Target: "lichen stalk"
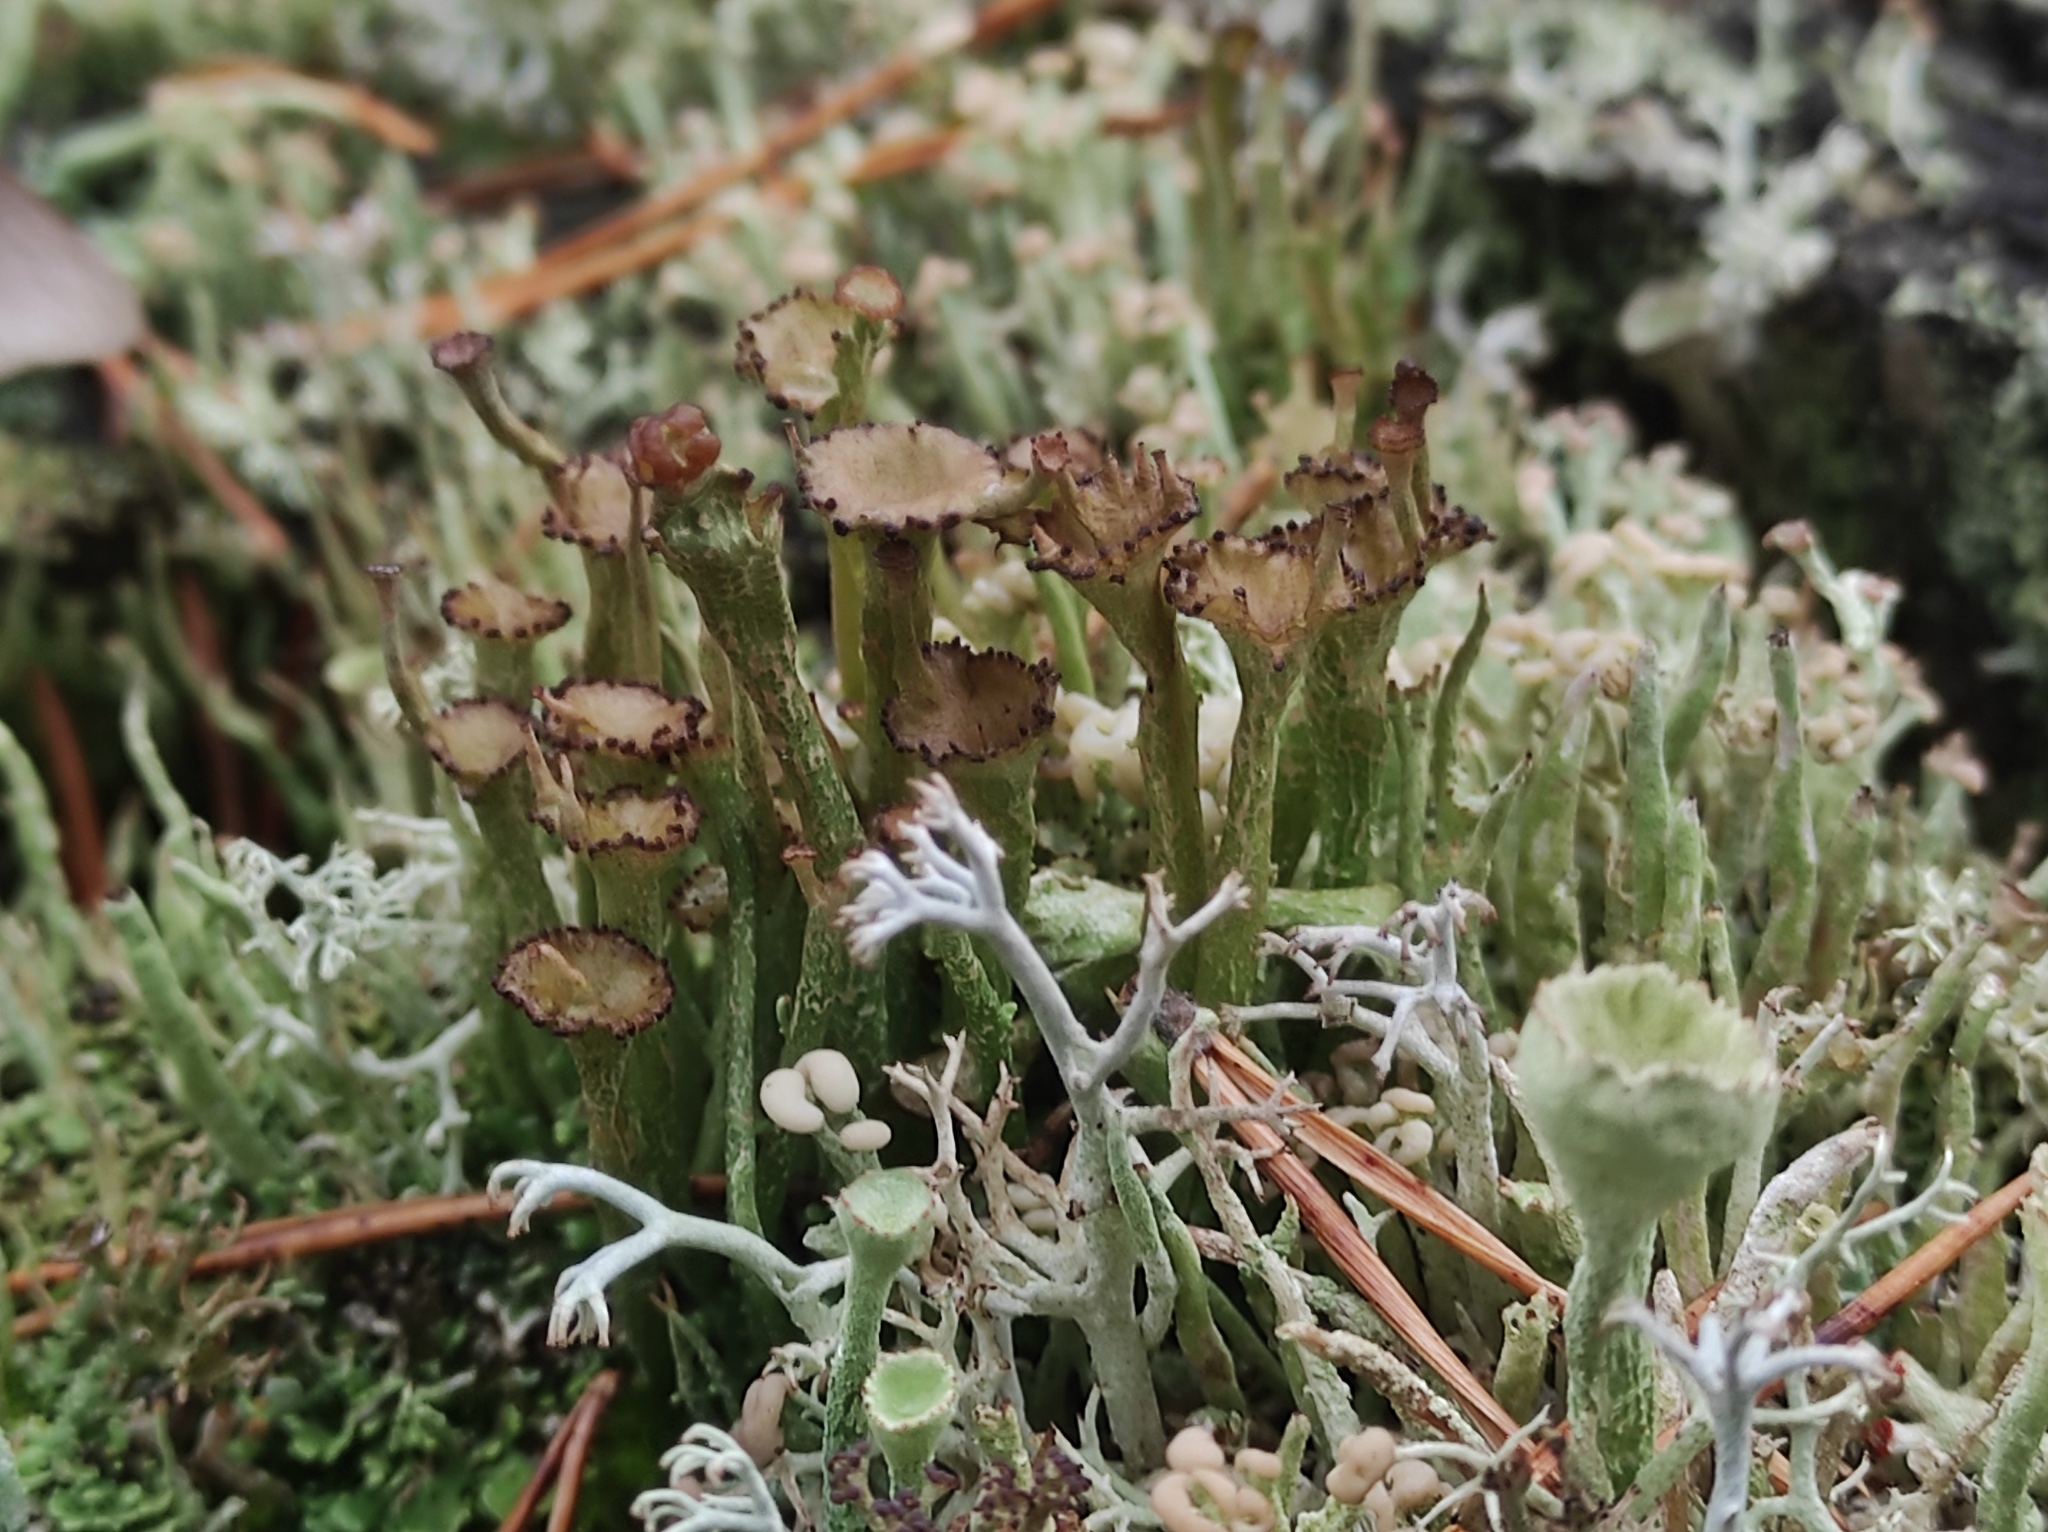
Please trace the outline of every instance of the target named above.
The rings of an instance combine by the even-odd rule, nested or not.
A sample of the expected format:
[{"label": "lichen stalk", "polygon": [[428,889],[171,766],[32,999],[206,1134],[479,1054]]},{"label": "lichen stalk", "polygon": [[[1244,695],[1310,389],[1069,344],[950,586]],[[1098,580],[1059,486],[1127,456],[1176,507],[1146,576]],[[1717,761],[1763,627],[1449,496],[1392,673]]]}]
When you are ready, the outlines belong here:
[{"label": "lichen stalk", "polygon": [[244,1095],[233,1086],[207,1040],[204,1027],[175,970],[157,928],[140,898],[132,891],[106,902],[105,911],[125,949],[150,1029],[171,1072],[182,1105],[201,1126],[235,1180],[248,1191],[258,1189],[289,1169],[289,1162],[267,1138]]},{"label": "lichen stalk", "polygon": [[866,547],[860,629],[860,647],[866,679],[865,701],[860,716],[860,728],[868,750],[870,778],[866,792],[874,808],[881,809],[899,802],[908,776],[908,762],[892,748],[882,724],[889,705],[913,683],[922,646],[930,640],[932,625],[932,592],[926,566],[935,544],[935,533],[879,538],[833,533],[835,542],[854,536]]},{"label": "lichen stalk", "polygon": [[1614,1484],[1629,1482],[1654,1449],[1654,1395],[1648,1343],[1633,1329],[1608,1329],[1606,1315],[1615,1304],[1625,1299],[1640,1302],[1648,1288],[1655,1241],[1655,1225],[1626,1229],[1607,1228],[1597,1223],[1582,1226],[1582,1249],[1567,1290],[1564,1333],[1568,1372],[1567,1411],[1575,1431],[1568,1461],[1580,1480],[1605,1499]]},{"label": "lichen stalk", "polygon": [[1379,611],[1369,610],[1334,620],[1325,629],[1310,655],[1305,686],[1305,721],[1314,757],[1321,852],[1316,866],[1320,886],[1355,886],[1371,881],[1376,873],[1372,842],[1383,810],[1399,805],[1400,752],[1403,742],[1395,737],[1403,722],[1389,715],[1386,668],[1399,620]]},{"label": "lichen stalk", "polygon": [[1226,633],[1239,675],[1243,702],[1232,746],[1228,802],[1216,848],[1216,864],[1240,875],[1246,891],[1245,905],[1222,918],[1202,945],[1197,993],[1206,1002],[1244,1004],[1254,1000],[1260,968],[1259,943],[1274,875],[1271,840],[1278,757],[1284,719],[1299,686],[1300,668],[1279,668],[1263,649]]},{"label": "lichen stalk", "polygon": [[1664,918],[1671,791],[1665,756],[1665,729],[1655,646],[1646,642],[1636,655],[1632,672],[1626,742],[1633,941],[1639,949],[1648,949]]},{"label": "lichen stalk", "polygon": [[451,378],[462,391],[472,410],[494,439],[528,465],[545,473],[559,468],[566,456],[545,434],[518,417],[503,396],[491,360],[495,342],[490,336],[474,332],[458,332],[435,341],[430,349],[433,365]]},{"label": "lichen stalk", "polygon": [[703,623],[730,662],[740,686],[756,709],[769,751],[782,765],[809,844],[820,858],[834,863],[850,854],[862,840],[858,816],[797,663],[794,621],[784,588],[780,558],[780,516],[773,496],[749,496],[747,476],[719,470],[705,480],[676,488],[656,486],[656,521],[663,559],[696,595]]},{"label": "lichen stalk", "polygon": [[1180,645],[1177,614],[1161,594],[1155,569],[1148,585],[1086,581],[1076,586],[1104,617],[1147,679],[1140,697],[1136,744],[1143,773],[1147,813],[1151,824],[1154,855],[1177,902],[1197,901],[1209,885],[1209,841],[1199,801],[1200,701]]},{"label": "lichen stalk", "polygon": [[1770,913],[1743,988],[1745,1007],[1752,1008],[1770,988],[1805,977],[1819,892],[1818,855],[1808,801],[1806,747],[1803,739],[1796,659],[1789,634],[1781,630],[1771,635],[1768,649],[1778,723],[1767,835]]},{"label": "lichen stalk", "polygon": [[1571,968],[1582,956],[1576,851],[1578,808],[1598,689],[1597,673],[1589,671],[1577,677],[1566,690],[1520,798],[1511,933],[1520,977],[1526,990],[1543,979]]},{"label": "lichen stalk", "polygon": [[1847,823],[1839,827],[1822,855],[1819,877],[1820,889],[1807,963],[1806,986],[1809,996],[1824,1000],[1846,974],[1854,954],[1857,929],[1867,903],[1882,823],[1880,795],[1869,786],[1860,788],[1848,807]]},{"label": "lichen stalk", "polygon": [[[1238,880],[1231,878],[1200,908],[1176,924],[1167,918],[1163,883],[1148,883],[1148,916],[1137,981],[1116,1030],[1105,1040],[1091,1037],[1075,1015],[1051,970],[1004,902],[996,843],[963,810],[943,779],[917,783],[920,810],[904,829],[908,872],[880,850],[863,853],[847,870],[861,890],[844,912],[857,953],[871,961],[894,936],[922,924],[943,924],[981,939],[993,949],[1030,1007],[1075,1108],[1075,1135],[1060,1193],[1080,1213],[1072,1223],[1085,1258],[1077,1282],[1042,1284],[1029,1311],[1074,1320],[1086,1338],[1106,1413],[1129,1470],[1142,1471],[1164,1458],[1164,1429],[1150,1367],[1150,1351],[1170,1323],[1177,1284],[1133,1160],[1138,1151],[1110,1082],[1132,1057],[1160,1011],[1169,964],[1186,943],[1214,923],[1242,897]],[[1136,1303],[1135,1280],[1142,1263],[1147,1299],[1142,1316]],[[934,1103],[935,1118],[949,1115],[944,1097]]]}]

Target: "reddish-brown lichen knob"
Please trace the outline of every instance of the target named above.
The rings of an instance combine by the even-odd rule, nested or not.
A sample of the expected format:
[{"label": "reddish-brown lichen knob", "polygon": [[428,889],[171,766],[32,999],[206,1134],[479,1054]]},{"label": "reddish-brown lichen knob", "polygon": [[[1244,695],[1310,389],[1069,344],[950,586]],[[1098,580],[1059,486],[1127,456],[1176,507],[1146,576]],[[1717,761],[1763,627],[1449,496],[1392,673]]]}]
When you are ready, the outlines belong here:
[{"label": "reddish-brown lichen knob", "polygon": [[638,483],[654,488],[675,489],[691,484],[711,468],[720,457],[721,443],[701,410],[692,404],[679,404],[657,416],[641,417],[630,426],[627,442],[631,474]]}]

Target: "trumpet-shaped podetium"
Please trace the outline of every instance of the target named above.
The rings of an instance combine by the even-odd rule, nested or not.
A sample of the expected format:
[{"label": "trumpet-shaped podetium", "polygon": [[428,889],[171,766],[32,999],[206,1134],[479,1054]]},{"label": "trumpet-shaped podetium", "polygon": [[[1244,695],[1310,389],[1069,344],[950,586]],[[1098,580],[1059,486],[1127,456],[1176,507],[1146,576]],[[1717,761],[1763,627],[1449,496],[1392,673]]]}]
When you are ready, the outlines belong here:
[{"label": "trumpet-shaped podetium", "polygon": [[862,1393],[869,1427],[888,1463],[892,1480],[899,1488],[918,1484],[953,1416],[958,1397],[958,1380],[952,1361],[936,1350],[921,1348],[882,1356],[869,1375]]},{"label": "trumpet-shaped podetium", "polygon": [[1655,1389],[1648,1344],[1639,1332],[1602,1328],[1617,1301],[1640,1303],[1648,1285],[1658,1218],[1759,1142],[1772,1127],[1779,1083],[1773,1052],[1757,1029],[1703,987],[1658,964],[1605,967],[1551,978],[1538,989],[1517,1048],[1516,1065],[1529,1126],[1578,1219],[1582,1244],[1568,1293],[1566,1320],[1572,1472],[1580,1482],[1603,1495],[1632,1478],[1649,1458],[1655,1442]]},{"label": "trumpet-shaped podetium", "polygon": [[693,842],[702,822],[701,810],[681,786],[649,791],[631,784],[623,784],[589,800],[562,791],[537,793],[533,815],[535,821],[560,838],[572,850],[590,855],[637,853],[657,855],[679,850]]},{"label": "trumpet-shaped podetium", "polygon": [[1647,1226],[1673,1203],[1730,1163],[1770,1127],[1779,1081],[1771,1051],[1755,1026],[1710,996],[1703,983],[1683,980],[1660,964],[1610,966],[1553,978],[1539,988],[1521,1034],[1515,1061],[1530,1127],[1582,1222]]},{"label": "trumpet-shaped podetium", "polygon": [[492,987],[538,1025],[560,1036],[576,1036],[594,1027],[618,1037],[627,1037],[653,1026],[667,1011],[675,991],[667,966],[644,946],[621,933],[601,928],[565,928],[540,933],[519,944],[501,962]]},{"label": "trumpet-shaped podetium", "polygon": [[885,709],[884,726],[894,747],[935,767],[987,764],[1013,756],[1043,737],[1054,723],[1055,672],[1048,662],[1029,663],[1000,650],[977,651],[959,640],[923,645],[921,674]]},{"label": "trumpet-shaped podetium", "polygon": [[542,532],[551,539],[571,544],[597,555],[616,554],[625,548],[632,524],[632,487],[619,464],[600,454],[585,454],[570,459],[549,476],[550,504],[543,514]]},{"label": "trumpet-shaped podetium", "polygon": [[[841,276],[830,298],[806,291],[788,293],[740,324],[735,353],[735,372],[758,385],[774,407],[816,417],[837,401],[843,406],[863,392],[872,355],[895,334],[895,321],[903,306],[903,291],[891,274],[876,266],[855,266]],[[841,422],[854,416],[840,413]]]},{"label": "trumpet-shaped podetium", "polygon": [[861,424],[840,428],[804,445],[798,452],[799,483],[808,501],[841,536],[867,530],[892,535],[939,530],[1010,508],[1016,496],[999,457],[985,445],[933,424]]},{"label": "trumpet-shaped podetium", "polygon": [[695,698],[670,696],[653,685],[638,682],[576,681],[535,692],[541,711],[541,734],[557,747],[641,759],[654,759],[673,755],[691,743],[706,709]]},{"label": "trumpet-shaped podetium", "polygon": [[445,622],[481,640],[511,643],[529,643],[566,625],[571,615],[570,604],[555,598],[535,595],[487,578],[447,590],[439,607]]},{"label": "trumpet-shaped podetium", "polygon": [[452,777],[465,796],[471,796],[523,759],[531,736],[528,716],[516,707],[495,698],[475,698],[456,703],[431,716],[423,740],[434,760]]}]

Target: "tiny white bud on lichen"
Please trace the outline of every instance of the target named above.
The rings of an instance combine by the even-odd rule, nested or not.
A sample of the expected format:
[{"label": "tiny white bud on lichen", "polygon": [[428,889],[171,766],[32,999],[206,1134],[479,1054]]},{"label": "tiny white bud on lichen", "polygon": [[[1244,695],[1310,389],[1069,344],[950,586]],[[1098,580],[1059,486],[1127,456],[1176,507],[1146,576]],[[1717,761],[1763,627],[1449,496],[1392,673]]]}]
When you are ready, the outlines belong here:
[{"label": "tiny white bud on lichen", "polygon": [[860,1081],[854,1066],[844,1053],[828,1048],[809,1051],[799,1058],[794,1066],[813,1098],[828,1112],[842,1116],[858,1109],[861,1095]]},{"label": "tiny white bud on lichen", "polygon": [[825,1125],[824,1115],[809,1097],[804,1077],[794,1069],[783,1068],[772,1071],[761,1081],[759,1100],[763,1111],[776,1126],[784,1131],[806,1136],[821,1131]]},{"label": "tiny white bud on lichen", "polygon": [[1170,1467],[1181,1473],[1190,1474],[1205,1468],[1220,1469],[1228,1461],[1211,1432],[1199,1426],[1189,1426],[1177,1434],[1167,1446],[1167,1461]]},{"label": "tiny white bud on lichen", "polygon": [[888,1123],[875,1119],[863,1119],[843,1126],[838,1133],[838,1141],[845,1150],[855,1153],[874,1153],[886,1148],[893,1138],[893,1131]]}]

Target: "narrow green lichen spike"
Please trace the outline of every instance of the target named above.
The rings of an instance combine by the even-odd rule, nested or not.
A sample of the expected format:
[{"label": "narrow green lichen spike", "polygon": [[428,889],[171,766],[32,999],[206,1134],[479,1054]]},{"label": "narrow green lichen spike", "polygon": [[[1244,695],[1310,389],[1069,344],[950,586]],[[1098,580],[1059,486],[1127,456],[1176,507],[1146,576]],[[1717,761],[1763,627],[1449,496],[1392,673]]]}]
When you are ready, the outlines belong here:
[{"label": "narrow green lichen spike", "polygon": [[1645,951],[1664,919],[1671,793],[1665,758],[1665,728],[1659,688],[1656,647],[1646,641],[1636,656],[1632,671],[1626,749],[1629,819],[1628,849],[1632,875],[1633,913],[1632,933],[1636,947]]},{"label": "narrow green lichen spike", "polygon": [[1397,818],[1397,858],[1398,882],[1405,897],[1425,898],[1432,890],[1427,886],[1424,871],[1424,849],[1431,763],[1428,756],[1430,736],[1426,729],[1427,703],[1419,692],[1416,696],[1391,698],[1389,710],[1396,723],[1399,796]]},{"label": "narrow green lichen spike", "polygon": [[1692,979],[1700,976],[1704,935],[1704,912],[1706,845],[1696,800],[1686,799],[1671,818],[1665,874],[1663,911],[1656,943],[1656,956],[1683,978]]},{"label": "narrow green lichen spike", "polygon": [[2035,1150],[2030,1167],[2032,1190],[2020,1208],[2032,1315],[2029,1343],[1992,1426],[1979,1506],[1982,1532],[2023,1532],[2039,1523],[2028,1484],[2037,1453],[2048,1430],[2048,1147]]},{"label": "narrow green lichen spike", "polygon": [[1591,736],[1598,677],[1591,670],[1577,678],[1566,691],[1521,798],[1519,836],[1516,860],[1511,942],[1525,988],[1570,968],[1582,959],[1576,859],[1577,820],[1585,756]]},{"label": "narrow green lichen spike", "polygon": [[1873,788],[1861,787],[1849,806],[1846,819],[1822,852],[1818,909],[1813,927],[1806,978],[1807,994],[1817,1001],[1826,998],[1845,975],[1855,954],[1856,931],[1869,897],[1871,876],[1882,822],[1880,798]]},{"label": "narrow green lichen spike", "polygon": [[182,1105],[201,1126],[238,1184],[251,1191],[275,1179],[289,1164],[263,1132],[247,1098],[232,1085],[207,1038],[205,1026],[179,980],[156,926],[139,897],[131,891],[108,902],[106,912],[126,950],[144,1011],[144,1021],[171,1070]]},{"label": "narrow green lichen spike", "polygon": [[1479,657],[1491,622],[1489,592],[1482,584],[1472,623],[1445,673],[1434,708],[1431,724],[1430,772],[1438,841],[1447,845],[1461,839],[1466,817],[1453,800],[1453,782],[1458,725],[1467,683]]},{"label": "narrow green lichen spike", "polygon": [[1767,837],[1770,913],[1743,988],[1745,1008],[1751,1008],[1774,986],[1802,981],[1806,974],[1819,891],[1818,860],[1808,798],[1806,752],[1802,733],[1796,657],[1789,634],[1781,630],[1770,637],[1770,665],[1778,719],[1773,781]]},{"label": "narrow green lichen spike", "polygon": [[9,830],[21,862],[28,902],[48,942],[48,949],[57,970],[68,978],[84,949],[85,925],[70,896],[62,868],[59,831],[35,764],[17,737],[0,722],[0,782],[4,782]]},{"label": "narrow green lichen spike", "polygon": [[1463,850],[1457,873],[1458,881],[1470,888],[1486,889],[1491,878],[1495,854],[1504,831],[1512,819],[1534,766],[1534,757],[1525,753],[1510,769],[1489,798]]},{"label": "narrow green lichen spike", "polygon": [[1664,761],[1669,772],[1681,771],[1726,679],[1733,642],[1732,622],[1726,592],[1718,587],[1710,595],[1703,613],[1693,658],[1679,696],[1667,714],[1665,726]]},{"label": "narrow green lichen spike", "polygon": [[1201,1259],[1188,1228],[1166,1195],[1149,1177],[1144,1180],[1161,1238],[1177,1279],[1174,1312],[1175,1333],[1182,1350],[1194,1368],[1206,1405],[1227,1414],[1245,1415],[1249,1408],[1240,1387],[1231,1351],[1217,1323]]}]

